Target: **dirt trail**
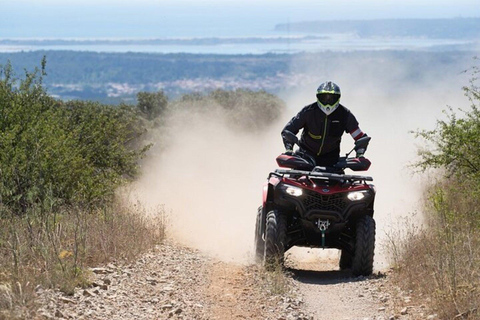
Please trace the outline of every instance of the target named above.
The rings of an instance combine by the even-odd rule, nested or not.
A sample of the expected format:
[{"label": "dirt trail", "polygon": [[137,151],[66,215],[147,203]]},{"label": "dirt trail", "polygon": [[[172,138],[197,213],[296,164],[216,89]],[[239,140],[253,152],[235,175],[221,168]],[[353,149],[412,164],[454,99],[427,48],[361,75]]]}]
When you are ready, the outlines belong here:
[{"label": "dirt trail", "polygon": [[209,273],[210,285],[207,292],[208,299],[212,302],[211,313],[212,319],[224,319],[228,318],[235,319],[251,319],[262,310],[258,310],[260,306],[258,304],[246,305],[244,303],[249,301],[254,289],[246,285],[250,280],[251,273],[242,266],[218,262],[213,264]]},{"label": "dirt trail", "polygon": [[[245,266],[228,263],[218,262],[213,264],[209,274],[210,284],[207,293],[207,299],[211,305],[210,312],[210,319],[270,319],[274,320],[283,319],[310,319],[302,310],[303,301],[297,297],[300,295],[294,291],[289,289],[288,279],[280,275],[278,279],[270,278],[262,269],[257,266]],[[279,292],[274,292],[274,286],[284,286]],[[283,283],[272,283],[272,281],[286,281]]]},{"label": "dirt trail", "polygon": [[324,254],[318,250],[305,250],[292,253],[287,261],[288,268],[305,299],[305,309],[317,319],[384,319],[390,316],[384,303],[388,301],[388,296],[381,290],[386,279],[372,277],[366,278],[353,278],[349,272],[338,270],[338,260],[336,253]]},{"label": "dirt trail", "polygon": [[275,286],[261,267],[253,265],[247,266],[221,262],[208,257],[198,251],[172,243],[166,243],[159,246],[130,265],[120,265],[110,264],[104,267],[92,269],[92,286],[88,288],[76,288],[72,297],[55,290],[45,290],[41,288],[37,289],[39,307],[35,315],[28,317],[34,319],[87,319],[110,320],[145,319],[266,319],[270,320],[287,319],[309,319],[303,313],[301,308],[302,302],[295,290],[290,290],[289,280],[285,278],[284,291],[275,292]]},{"label": "dirt trail", "polygon": [[378,319],[426,319],[419,307],[411,307],[410,297],[398,305],[398,299],[386,290],[389,286],[387,277],[353,278],[346,272],[340,272],[336,266],[338,260],[334,258],[320,259],[314,254],[307,259],[298,259],[287,258],[287,269],[285,273],[280,272],[266,273],[260,266],[226,263],[207,257],[198,251],[167,242],[131,264],[123,266],[111,264],[102,268],[92,269],[92,288],[77,288],[73,296],[67,296],[58,291],[37,289],[39,308],[34,319],[96,319],[100,320],[153,319],[243,319],[294,320],[327,319],[331,320]]}]

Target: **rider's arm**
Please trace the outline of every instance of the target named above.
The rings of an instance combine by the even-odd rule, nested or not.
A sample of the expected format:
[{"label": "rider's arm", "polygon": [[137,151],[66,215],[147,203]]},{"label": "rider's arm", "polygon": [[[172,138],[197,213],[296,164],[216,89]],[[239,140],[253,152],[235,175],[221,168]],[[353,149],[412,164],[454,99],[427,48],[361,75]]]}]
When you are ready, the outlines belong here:
[{"label": "rider's arm", "polygon": [[293,146],[291,142],[287,141],[283,136],[284,131],[289,131],[295,134],[298,134],[299,130],[303,128],[305,126],[306,120],[306,114],[307,108],[305,107],[294,117],[289,121],[282,131],[282,137],[285,148],[288,152],[293,150]]},{"label": "rider's arm", "polygon": [[[367,135],[367,134],[362,131],[359,127],[358,121],[356,119],[354,115],[350,112],[349,111],[347,118],[347,123],[346,130],[352,137],[356,142],[360,138],[368,136]],[[356,150],[356,157],[363,157],[366,150],[366,148],[363,148]]]},{"label": "rider's arm", "polygon": [[354,115],[349,111],[347,117],[346,128],[346,132],[350,133],[350,134],[355,141],[361,138],[366,135],[359,127],[359,124]]},{"label": "rider's arm", "polygon": [[356,129],[350,132],[348,133],[350,133],[352,137],[355,141],[365,136],[366,136],[366,132],[365,134],[358,126]]}]

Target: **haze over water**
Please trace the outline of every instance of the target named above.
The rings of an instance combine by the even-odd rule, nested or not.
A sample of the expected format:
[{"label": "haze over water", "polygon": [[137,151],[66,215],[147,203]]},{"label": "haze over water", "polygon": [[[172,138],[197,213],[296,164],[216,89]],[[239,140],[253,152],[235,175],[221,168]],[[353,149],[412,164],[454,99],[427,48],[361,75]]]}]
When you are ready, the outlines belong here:
[{"label": "haze over water", "polygon": [[[415,18],[447,18],[480,16],[480,7],[476,1],[466,0],[456,2],[440,0],[434,6],[428,1],[381,1],[371,0],[356,4],[349,1],[326,1],[318,2],[302,0],[298,1],[211,1],[171,1],[167,0],[157,1],[142,0],[131,3],[118,0],[76,1],[61,2],[57,0],[2,0],[0,6],[2,17],[0,21],[0,40],[5,39],[164,39],[226,37],[290,37],[311,35],[307,32],[297,33],[274,31],[276,24],[322,20],[326,23],[338,23],[342,20],[349,20]],[[353,35],[332,35],[330,40],[308,40],[299,42],[227,44],[215,45],[83,45],[10,45],[0,44],[0,52],[43,50],[74,50],[108,52],[154,52],[163,53],[182,52],[193,53],[258,54],[271,52],[280,53],[289,53],[334,50],[346,51],[357,50],[396,49],[405,50],[434,50],[438,46],[459,46],[467,43],[453,39],[389,39],[361,39]]]}]

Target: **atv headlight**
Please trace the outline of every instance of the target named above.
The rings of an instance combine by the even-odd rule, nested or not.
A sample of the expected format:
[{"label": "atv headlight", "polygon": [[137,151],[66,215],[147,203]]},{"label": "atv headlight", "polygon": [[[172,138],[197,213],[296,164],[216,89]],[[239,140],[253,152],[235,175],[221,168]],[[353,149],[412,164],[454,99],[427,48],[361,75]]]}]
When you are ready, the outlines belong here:
[{"label": "atv headlight", "polygon": [[347,198],[352,201],[358,201],[364,199],[367,194],[367,191],[354,191],[356,192],[352,192],[348,193]]},{"label": "atv headlight", "polygon": [[298,197],[302,195],[303,194],[303,190],[300,188],[293,186],[286,186],[285,190],[287,194],[288,194],[292,196]]}]

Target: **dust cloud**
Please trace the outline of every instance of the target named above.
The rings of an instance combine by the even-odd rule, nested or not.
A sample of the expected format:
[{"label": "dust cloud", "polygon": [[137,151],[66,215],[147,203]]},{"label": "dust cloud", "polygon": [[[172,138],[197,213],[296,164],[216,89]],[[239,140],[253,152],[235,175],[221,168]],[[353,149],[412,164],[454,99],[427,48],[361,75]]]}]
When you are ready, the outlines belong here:
[{"label": "dust cloud", "polygon": [[[280,95],[287,103],[289,109],[278,122],[266,124],[267,129],[253,133],[234,130],[226,119],[225,111],[214,105],[208,107],[209,112],[190,112],[180,111],[172,113],[167,122],[167,129],[161,133],[159,140],[164,141],[160,152],[144,165],[145,176],[139,181],[139,192],[146,203],[153,206],[164,203],[169,213],[169,233],[178,241],[201,250],[223,260],[243,263],[251,261],[256,210],[261,203],[262,186],[271,170],[276,168],[275,157],[283,151],[280,132],[286,122],[305,105],[314,101],[316,87],[323,81],[332,80],[342,88],[342,103],[354,113],[362,129],[373,138],[366,155],[372,162],[371,169],[365,174],[373,176],[377,191],[375,218],[377,222],[376,270],[385,269],[387,265],[382,248],[392,228],[398,228],[400,220],[418,211],[420,205],[422,177],[414,176],[409,166],[415,159],[420,142],[409,131],[419,129],[433,129],[437,119],[442,117],[442,110],[448,105],[459,106],[466,105],[460,87],[467,83],[460,71],[469,67],[458,64],[450,69],[459,70],[447,78],[441,78],[443,65],[438,65],[432,73],[424,73],[413,82],[408,79],[417,67],[412,61],[391,58],[387,53],[380,64],[375,60],[368,62],[349,58],[341,63],[312,66],[311,57],[305,58],[300,56],[292,65],[292,71],[301,81],[297,87],[287,90]],[[345,134],[342,144],[342,153],[349,151],[353,145],[353,140]]]},{"label": "dust cloud", "polygon": [[[422,140],[416,139],[412,131],[434,129],[437,119],[444,119],[443,111],[447,106],[464,107],[468,105],[461,88],[468,83],[468,78],[462,71],[468,69],[472,60],[467,61],[461,60],[444,63],[432,61],[426,66],[414,61],[414,55],[405,53],[403,57],[386,52],[369,58],[364,55],[344,54],[327,64],[312,63],[312,56],[300,57],[292,64],[293,74],[303,74],[305,79],[304,85],[284,98],[290,106],[304,105],[309,102],[313,92],[320,82],[331,80],[338,84],[342,91],[341,103],[352,111],[359,122],[361,129],[372,137],[366,155],[373,163],[368,172],[362,173],[373,177],[377,192],[375,203],[376,237],[375,270],[382,270],[389,267],[384,246],[395,229],[406,227],[405,223],[422,224],[422,195],[426,177],[414,173],[413,164],[417,159],[417,149],[422,146]],[[345,134],[342,143],[342,154],[352,149],[353,139]]]},{"label": "dust cloud", "polygon": [[176,111],[169,116],[166,129],[159,139],[166,142],[158,156],[148,161],[144,168],[146,173],[139,183],[141,198],[149,205],[165,204],[169,217],[170,224],[167,230],[173,238],[180,242],[208,253],[225,261],[244,263],[250,261],[253,244],[254,228],[256,213],[262,201],[262,186],[269,172],[276,166],[275,159],[278,154],[283,151],[279,128],[280,124],[266,124],[266,129],[256,133],[239,131],[227,118],[226,111],[215,105],[198,107],[203,112],[188,110]]}]

